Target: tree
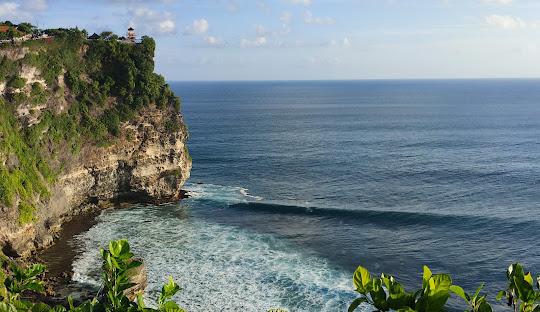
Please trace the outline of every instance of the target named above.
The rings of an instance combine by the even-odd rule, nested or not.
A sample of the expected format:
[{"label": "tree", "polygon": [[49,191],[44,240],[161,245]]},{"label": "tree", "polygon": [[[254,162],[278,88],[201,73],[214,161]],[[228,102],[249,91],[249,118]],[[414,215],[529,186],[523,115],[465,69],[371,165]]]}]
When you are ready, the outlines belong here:
[{"label": "tree", "polygon": [[24,22],[26,23],[20,23],[17,27],[18,30],[23,32],[27,34],[34,32],[31,30],[37,27],[29,23]]},{"label": "tree", "polygon": [[100,35],[101,39],[105,40],[109,40],[109,37],[113,35],[113,32],[111,31],[103,31]]}]

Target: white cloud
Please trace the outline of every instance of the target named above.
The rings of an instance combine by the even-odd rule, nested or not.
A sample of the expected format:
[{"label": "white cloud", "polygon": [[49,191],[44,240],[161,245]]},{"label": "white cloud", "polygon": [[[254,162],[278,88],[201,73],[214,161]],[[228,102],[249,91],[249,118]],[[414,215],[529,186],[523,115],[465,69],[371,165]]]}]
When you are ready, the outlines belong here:
[{"label": "white cloud", "polygon": [[157,11],[146,8],[138,8],[140,9],[130,10],[131,18],[129,22],[130,26],[144,33],[148,33],[151,35],[167,35],[176,33],[175,16],[171,13],[164,10],[162,14]]},{"label": "white cloud", "polygon": [[258,37],[254,40],[250,40],[243,38],[240,42],[240,47],[242,48],[246,48],[259,47],[266,46],[268,43],[268,41],[266,37]]},{"label": "white cloud", "polygon": [[291,31],[291,27],[286,24],[282,24],[282,27],[281,34],[287,34],[291,33],[292,29]]},{"label": "white cloud", "polygon": [[307,10],[304,16],[304,22],[307,24],[334,24],[335,22],[333,18],[329,17],[318,17],[314,18],[312,14],[309,10]]},{"label": "white cloud", "polygon": [[203,40],[211,46],[219,48],[221,48],[225,47],[225,42],[222,38],[218,38],[211,36],[205,36],[204,35]]},{"label": "white cloud", "polygon": [[528,23],[518,17],[514,17],[507,15],[500,15],[494,14],[484,18],[484,22],[488,25],[499,27],[505,29],[528,28],[537,28],[537,25],[534,23]]},{"label": "white cloud", "polygon": [[328,57],[315,57],[309,56],[311,57],[305,57],[304,59],[307,64],[312,65],[341,65],[346,63],[344,60],[339,57],[334,56]]},{"label": "white cloud", "polygon": [[269,13],[271,11],[270,7],[267,6],[263,1],[259,1],[258,6],[260,8],[264,10],[265,10],[265,12]]},{"label": "white cloud", "polygon": [[506,4],[511,3],[514,1],[512,0],[482,0],[483,3],[497,3]]},{"label": "white cloud", "polygon": [[20,4],[13,2],[6,2],[0,4],[0,19],[3,20],[13,20],[11,19],[19,18],[23,12],[19,10]]},{"label": "white cloud", "polygon": [[48,7],[47,0],[25,0],[21,1],[1,2],[0,5],[0,21],[9,20],[15,23],[24,22],[30,22],[34,16],[33,12],[34,13],[46,10]]},{"label": "white cloud", "polygon": [[189,35],[202,35],[206,34],[209,28],[209,24],[207,20],[205,19],[202,19],[198,20],[194,20],[192,24],[192,26],[186,26],[185,29],[184,34]]},{"label": "white cloud", "polygon": [[25,0],[21,1],[21,8],[25,10],[38,11],[43,11],[47,9],[48,9],[48,7],[47,0]]},{"label": "white cloud", "polygon": [[257,37],[268,37],[277,35],[277,32],[273,31],[268,29],[262,25],[256,24],[252,25],[256,28]]},{"label": "white cloud", "polygon": [[344,48],[348,48],[351,47],[351,44],[348,38],[345,37],[339,44],[336,40],[331,40],[328,45],[328,46],[332,47],[336,47],[340,46]]},{"label": "white cloud", "polygon": [[302,4],[307,7],[311,5],[311,0],[288,0],[286,1],[292,4]]},{"label": "white cloud", "polygon": [[280,19],[282,22],[289,23],[292,21],[292,13],[289,11],[284,11],[280,17]]},{"label": "white cloud", "polygon": [[158,28],[161,33],[172,33],[176,30],[174,22],[170,20],[167,20],[160,22]]}]

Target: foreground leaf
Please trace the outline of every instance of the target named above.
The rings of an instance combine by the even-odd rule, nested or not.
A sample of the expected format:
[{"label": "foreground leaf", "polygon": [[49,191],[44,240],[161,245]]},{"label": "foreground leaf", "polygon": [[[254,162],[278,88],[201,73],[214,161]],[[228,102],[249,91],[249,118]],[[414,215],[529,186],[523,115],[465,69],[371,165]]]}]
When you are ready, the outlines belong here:
[{"label": "foreground leaf", "polygon": [[368,285],[371,281],[371,276],[368,270],[361,266],[359,266],[355,272],[353,276],[353,283],[357,289],[358,290],[364,295],[368,292],[366,291],[362,291],[360,290],[364,290],[366,285]]}]

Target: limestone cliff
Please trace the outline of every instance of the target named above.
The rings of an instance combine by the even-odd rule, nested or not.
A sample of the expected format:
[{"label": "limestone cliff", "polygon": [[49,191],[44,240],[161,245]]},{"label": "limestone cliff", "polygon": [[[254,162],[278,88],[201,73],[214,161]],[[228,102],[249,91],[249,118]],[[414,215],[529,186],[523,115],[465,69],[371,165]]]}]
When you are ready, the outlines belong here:
[{"label": "limestone cliff", "polygon": [[[105,126],[96,127],[96,120],[105,120],[102,116],[111,111],[119,111],[116,106],[136,101],[138,83],[135,79],[135,88],[127,93],[117,92],[123,96],[111,92],[96,96],[90,92],[86,94],[76,92],[74,82],[66,83],[68,72],[65,67],[48,81],[44,77],[44,69],[27,63],[18,63],[12,77],[23,77],[24,86],[9,82],[10,77],[0,83],[0,92],[7,113],[12,111],[19,133],[25,133],[24,139],[31,137],[29,129],[38,129],[40,152],[36,154],[38,159],[34,166],[41,182],[47,189],[41,193],[31,188],[31,195],[23,188],[16,187],[11,204],[0,203],[0,247],[6,255],[15,256],[26,255],[31,251],[51,244],[62,222],[86,209],[99,209],[123,202],[139,202],[158,203],[177,200],[181,195],[181,188],[190,175],[191,161],[185,145],[188,135],[179,107],[167,102],[170,94],[160,106],[146,98],[146,104],[137,106],[131,113],[129,120],[118,121],[97,139],[94,133]],[[25,162],[21,158],[22,152],[1,146],[8,140],[6,126],[3,131],[0,127],[0,174],[3,169],[6,176],[24,171]],[[27,53],[46,54],[48,50],[34,45],[30,47],[0,47],[0,58],[4,57],[4,62],[27,59]],[[58,139],[48,132],[61,131],[51,122],[42,128],[36,128],[46,120],[67,116],[72,135],[69,139],[67,135]],[[75,82],[100,88],[96,69],[91,76],[84,72],[77,73]],[[31,213],[32,222],[22,222],[21,217],[24,211],[22,203],[35,208]],[[88,48],[88,43],[83,43],[77,53],[82,61]],[[41,100],[34,100],[38,96],[34,89],[40,90],[41,85],[43,89]],[[103,99],[101,105],[92,104],[93,97]],[[54,179],[48,179],[43,172],[54,172]],[[76,110],[84,101],[88,102],[88,108]],[[166,85],[161,85],[161,91],[172,94]],[[34,148],[29,142],[28,147]]]}]

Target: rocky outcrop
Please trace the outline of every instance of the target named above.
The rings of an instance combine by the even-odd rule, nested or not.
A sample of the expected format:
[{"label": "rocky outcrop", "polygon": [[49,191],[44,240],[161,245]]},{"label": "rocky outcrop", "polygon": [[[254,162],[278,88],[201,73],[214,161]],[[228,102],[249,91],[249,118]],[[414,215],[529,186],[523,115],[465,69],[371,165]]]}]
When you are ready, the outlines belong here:
[{"label": "rocky outcrop", "polygon": [[0,49],[0,58],[6,57],[12,60],[17,60],[23,58],[29,50],[29,48],[21,46],[14,46],[7,49]]},{"label": "rocky outcrop", "polygon": [[[121,140],[111,147],[101,148],[88,144],[84,145],[77,157],[72,157],[67,153],[58,156],[56,161],[69,160],[55,184],[51,188],[51,197],[39,203],[37,213],[37,223],[27,223],[22,227],[17,223],[5,221],[18,219],[16,215],[6,218],[0,218],[0,228],[4,230],[0,235],[0,241],[4,241],[4,252],[12,256],[23,255],[34,249],[43,247],[51,243],[61,224],[72,216],[80,213],[86,209],[98,209],[122,203],[160,203],[180,199],[182,186],[189,177],[192,164],[185,145],[189,133],[184,129],[181,115],[172,109],[158,109],[152,106],[141,110],[136,119],[121,125],[122,130],[130,133],[131,140]],[[178,124],[183,125],[181,130],[170,131],[165,128],[165,121],[170,119],[175,116]],[[11,210],[11,214],[17,214],[16,210]]]},{"label": "rocky outcrop", "polygon": [[131,269],[127,272],[129,276],[129,282],[135,284],[134,286],[129,288],[124,291],[124,295],[131,301],[134,301],[140,293],[143,293],[147,286],[148,282],[147,271],[145,261],[141,258],[134,258],[126,263],[128,263],[133,260],[141,262],[141,265],[137,267]]},{"label": "rocky outcrop", "polygon": [[[124,203],[159,203],[177,200],[181,197],[181,188],[190,175],[191,161],[185,143],[188,137],[188,133],[182,119],[182,114],[171,105],[164,108],[157,108],[152,104],[139,110],[132,120],[119,125],[121,136],[112,138],[115,143],[108,147],[99,147],[89,140],[82,143],[80,151],[75,155],[69,153],[65,142],[56,147],[50,158],[51,168],[61,168],[58,181],[48,186],[52,196],[48,198],[35,198],[36,211],[34,212],[37,221],[21,225],[16,221],[19,215],[15,200],[14,207],[0,206],[0,249],[8,256],[15,257],[28,255],[31,251],[42,248],[52,243],[63,222],[84,211],[101,209]],[[30,107],[34,114],[23,114],[24,104],[17,109],[20,124],[28,126],[38,122],[41,109],[46,108],[57,113],[67,110],[74,98],[66,89],[60,102],[50,100],[46,105]],[[39,72],[32,68],[20,68],[20,75],[25,77],[29,82],[42,82],[38,76]],[[12,50],[1,55],[17,58],[26,51]],[[11,158],[0,155],[0,161],[4,158],[4,165],[8,167]],[[60,86],[64,86],[62,77],[56,77]],[[109,98],[110,103],[115,98]]]}]

